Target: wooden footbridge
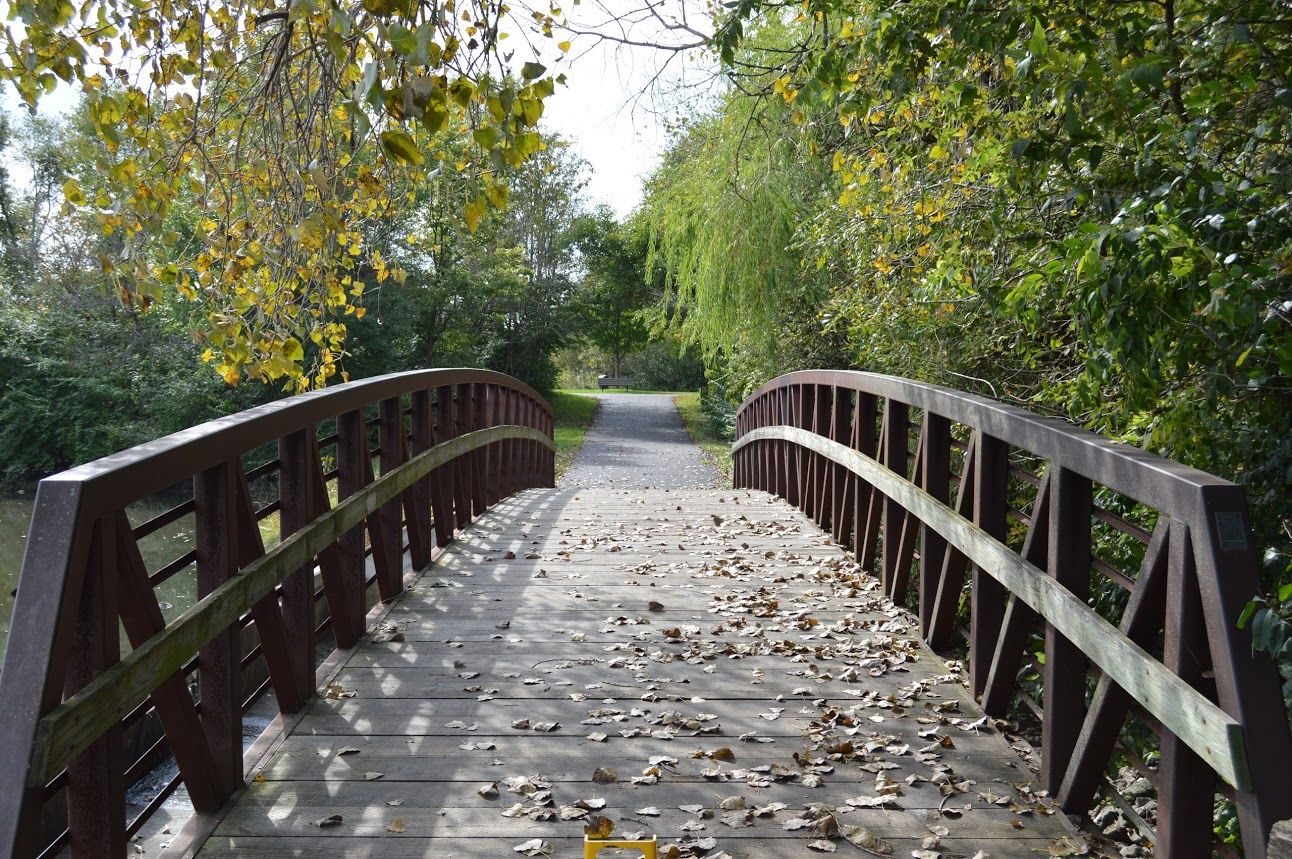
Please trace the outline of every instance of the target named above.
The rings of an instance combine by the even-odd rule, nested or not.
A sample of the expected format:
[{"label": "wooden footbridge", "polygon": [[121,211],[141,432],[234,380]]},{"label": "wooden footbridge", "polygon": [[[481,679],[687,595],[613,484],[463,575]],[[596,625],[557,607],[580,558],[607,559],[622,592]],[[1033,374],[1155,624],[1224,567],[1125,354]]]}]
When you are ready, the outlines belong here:
[{"label": "wooden footbridge", "polygon": [[[1264,855],[1269,827],[1292,814],[1292,749],[1276,671],[1235,622],[1257,587],[1257,558],[1241,490],[1223,480],[977,396],[876,374],[814,371],[779,377],[740,408],[732,490],[553,489],[552,414],[538,394],[506,376],[465,369],[391,375],[303,395],[191,429],[41,482],[0,687],[0,856],[122,857],[143,852],[173,856],[580,857],[586,828],[658,840],[662,857],[801,857],[821,852],[933,857],[1076,856],[1106,850],[1083,821],[1096,801],[1121,805],[1143,850],[1167,856]],[[163,563],[149,543],[181,526],[193,535],[191,546]],[[1154,802],[1133,807],[1115,792],[1128,776],[1149,783]],[[169,614],[159,595],[187,580],[196,602]],[[139,501],[169,498],[167,511],[139,522]],[[1238,826],[1213,832],[1216,808]]]}]

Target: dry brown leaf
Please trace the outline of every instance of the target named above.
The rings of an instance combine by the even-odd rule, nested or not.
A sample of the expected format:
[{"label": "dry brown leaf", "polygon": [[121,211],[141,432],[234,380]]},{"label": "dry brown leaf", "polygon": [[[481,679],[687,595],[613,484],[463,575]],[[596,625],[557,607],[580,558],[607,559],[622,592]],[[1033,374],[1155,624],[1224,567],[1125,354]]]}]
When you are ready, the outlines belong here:
[{"label": "dry brown leaf", "polygon": [[584,827],[584,833],[590,838],[595,840],[606,839],[613,833],[615,826],[614,822],[607,817],[600,815],[595,815],[588,820]]}]

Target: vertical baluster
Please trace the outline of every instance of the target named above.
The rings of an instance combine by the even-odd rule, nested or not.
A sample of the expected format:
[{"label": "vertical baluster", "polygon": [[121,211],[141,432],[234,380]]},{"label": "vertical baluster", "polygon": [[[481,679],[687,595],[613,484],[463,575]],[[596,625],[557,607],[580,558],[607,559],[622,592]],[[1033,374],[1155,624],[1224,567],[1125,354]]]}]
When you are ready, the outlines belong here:
[{"label": "vertical baluster", "polygon": [[[313,563],[309,564],[285,578],[282,587],[282,608],[285,632],[298,693],[303,701],[313,694],[315,666],[315,608]],[[310,458],[315,456],[313,427],[286,436],[279,441],[279,459],[280,539],[285,539],[311,521],[310,485],[313,469]]]},{"label": "vertical baluster", "polygon": [[[201,721],[214,763],[213,777],[219,796],[228,797],[242,782],[242,738],[239,625],[235,623],[214,636],[199,652],[199,693]],[[236,478],[239,472],[235,462],[226,462],[202,472],[194,477],[197,596],[200,600],[237,573],[238,537],[236,526]]]},{"label": "vertical baluster", "polygon": [[[455,504],[455,524],[457,529],[465,529],[472,520],[472,504],[473,492],[472,485],[471,454],[459,456],[453,460]],[[454,438],[471,432],[471,384],[458,384],[453,399],[453,412]]]},{"label": "vertical baluster", "polygon": [[[544,444],[536,444],[538,471],[536,478],[535,487],[548,487],[554,485],[554,453]],[[536,407],[535,418],[535,427],[550,438],[551,419],[546,409],[541,407]]]},{"label": "vertical baluster", "polygon": [[[429,476],[419,480],[406,497],[405,517],[409,530],[411,563],[414,569],[423,571],[430,562],[432,545],[430,500],[431,496],[431,482]],[[411,423],[411,454],[415,457],[425,452],[432,446],[431,429],[433,420],[431,408],[431,392],[427,389],[420,389],[411,394],[410,405],[412,414]]]},{"label": "vertical baluster", "polygon": [[[517,466],[517,447],[519,443],[516,439],[503,442],[502,473],[501,496],[509,496],[517,490],[516,474]],[[502,423],[506,425],[518,425],[518,403],[517,392],[510,388],[500,388],[503,407],[503,418]]]},{"label": "vertical baluster", "polygon": [[[118,723],[72,760],[67,769],[67,800],[71,855],[77,858],[106,856],[119,859],[126,856],[124,784],[124,759],[121,728]],[[72,654],[66,678],[67,694],[75,692],[119,661],[117,544],[114,518],[104,517],[96,523],[72,636]]]},{"label": "vertical baluster", "polygon": [[[951,443],[950,420],[926,410],[922,433],[922,456],[921,471],[924,489],[934,498],[945,503],[950,498],[950,457]],[[946,548],[946,540],[926,525],[920,525],[919,589],[919,613],[921,634],[927,636],[936,600],[937,582]]]},{"label": "vertical baluster", "polygon": [[[802,449],[793,442],[785,441],[787,472],[786,499],[791,505],[802,508]],[[799,384],[785,387],[786,403],[786,418],[784,422],[788,425],[799,428],[803,427],[803,401],[802,388]]]},{"label": "vertical baluster", "polygon": [[[517,473],[517,490],[530,489],[534,484],[535,469],[534,464],[534,442],[526,440],[519,443],[518,450]],[[517,392],[518,410],[517,424],[526,427],[532,427],[534,423],[535,404],[529,396],[521,392]]]},{"label": "vertical baluster", "polygon": [[[1045,633],[1044,702],[1042,748],[1042,784],[1053,795],[1058,793],[1080,731],[1085,711],[1085,690],[1088,661],[1079,648],[1047,623]],[[1049,497],[1049,532],[1047,573],[1084,602],[1089,592],[1091,561],[1091,542],[1092,488],[1088,479],[1066,468],[1054,467],[1050,476]]]},{"label": "vertical baluster", "polygon": [[[485,508],[493,506],[500,496],[500,453],[502,444],[494,441],[482,450],[483,497]],[[482,384],[480,388],[482,421],[477,428],[482,429],[498,425],[501,421],[499,415],[499,386],[492,384]]]},{"label": "vertical baluster", "polygon": [[[909,473],[908,466],[909,406],[890,397],[886,399],[883,414],[883,429],[882,462],[888,469],[905,478]],[[898,566],[900,536],[905,510],[897,501],[884,497],[883,501],[881,573],[881,581],[884,591],[891,594]]]},{"label": "vertical baluster", "polygon": [[[1131,697],[1105,674],[1101,674],[1090,702],[1083,726],[1057,798],[1066,812],[1083,816],[1090,811],[1096,792],[1102,784],[1107,764],[1131,706]],[[1118,628],[1134,642],[1147,650],[1156,647],[1164,621],[1171,523],[1166,515],[1160,514]]]},{"label": "vertical baluster", "polygon": [[[177,671],[161,683],[151,694],[151,700],[165,732],[167,741],[195,809],[202,812],[217,812],[223,802],[211,780],[214,769],[210,751],[183,672]],[[114,531],[117,545],[117,563],[120,591],[118,602],[122,623],[133,647],[138,647],[165,628],[165,621],[126,513],[123,509],[116,514]]]},{"label": "vertical baluster", "polygon": [[[744,465],[748,460],[746,455],[749,447],[742,447],[731,456],[731,489],[736,490],[744,487]],[[745,409],[743,408],[735,414],[735,439],[744,438]]]},{"label": "vertical baluster", "polygon": [[[999,439],[980,432],[974,467],[973,504],[973,522],[989,535],[1003,542],[1006,532],[1008,461],[1008,445]],[[975,695],[981,694],[988,678],[996,640],[1003,618],[1006,592],[1003,586],[988,574],[975,566],[972,575],[972,589],[970,663],[971,686]]]},{"label": "vertical baluster", "polygon": [[[367,484],[370,473],[367,430],[361,409],[340,414],[337,422],[338,440],[336,448],[338,464],[338,498],[343,499],[359,491]],[[365,525],[359,525],[349,531],[338,540],[341,584],[345,610],[353,627],[361,635],[366,626],[366,592]],[[374,564],[379,556],[374,545]],[[336,613],[336,605],[331,610]]]},{"label": "vertical baluster", "polygon": [[[758,458],[758,474],[752,489],[770,492],[773,485],[773,466],[774,444],[770,442],[758,442],[758,450],[761,454]],[[758,398],[757,426],[769,426],[775,422],[771,418],[771,394],[767,393]]]},{"label": "vertical baluster", "polygon": [[[903,508],[898,536],[898,546],[897,557],[891,582],[890,598],[899,605],[907,603],[910,586],[910,576],[915,554],[915,547],[920,531],[920,521],[912,514]],[[911,481],[916,486],[923,486],[924,435],[921,433],[917,444]]]},{"label": "vertical baluster", "polygon": [[[470,494],[469,500],[472,521],[486,510],[486,477],[485,472],[487,461],[485,448],[478,448],[464,457],[467,463]],[[479,383],[466,385],[465,410],[466,432],[473,432],[485,427],[485,406],[484,385]]]},{"label": "vertical baluster", "polygon": [[[818,458],[814,451],[800,447],[802,475],[800,494],[802,509],[812,521],[817,521],[817,464]],[[799,427],[813,433],[817,432],[817,386],[804,384],[802,388],[802,407]]]},{"label": "vertical baluster", "polygon": [[[982,705],[985,712],[1004,719],[1009,709],[1028,637],[1038,619],[1033,610],[1012,593],[1008,597],[1001,627],[986,684],[982,693]],[[1024,541],[1022,555],[1028,562],[1041,569],[1049,569],[1050,503],[1051,472],[1047,471],[1038,490],[1031,512],[1031,521]]]},{"label": "vertical baluster", "polygon": [[[854,556],[859,565],[872,571],[877,542],[878,502],[877,493],[871,485],[858,476],[854,475],[854,512],[853,535]],[[871,458],[876,458],[878,442],[876,437],[877,399],[873,394],[858,392],[855,403],[854,430],[852,444],[855,450]]]},{"label": "vertical baluster", "polygon": [[[832,526],[833,506],[831,502],[832,462],[815,451],[812,455],[813,465],[815,520],[820,528],[828,531]],[[828,386],[813,386],[814,403],[813,432],[829,438],[831,432],[833,399],[832,388]]]},{"label": "vertical baluster", "polygon": [[[306,699],[299,695],[293,665],[290,658],[286,632],[277,594],[271,593],[254,604],[251,609],[254,631],[261,646],[261,654],[281,713],[296,713]],[[236,494],[235,510],[236,543],[238,548],[237,565],[241,570],[265,554],[264,542],[255,515],[255,509],[245,475],[238,469],[235,479]]]},{"label": "vertical baluster", "polygon": [[[1159,739],[1160,756],[1156,853],[1174,859],[1204,859],[1212,854],[1211,846],[1215,777],[1211,769],[1194,751],[1172,734],[1166,732]],[[1167,578],[1163,661],[1167,668],[1195,688],[1204,687],[1204,675],[1212,667],[1203,661],[1207,651],[1205,622],[1188,526],[1172,522],[1169,539],[1169,570]]]},{"label": "vertical baluster", "polygon": [[[403,530],[401,497],[397,497],[382,505],[368,520],[379,590],[382,601],[391,599],[403,591]],[[406,453],[402,399],[397,396],[382,400],[379,404],[378,444],[380,470],[383,475],[395,469],[406,460]],[[370,457],[366,476],[368,484],[373,480]],[[410,538],[413,528],[409,526]]]},{"label": "vertical baluster", "polygon": [[[933,650],[944,650],[951,642],[968,563],[965,554],[948,547],[944,554],[941,572],[938,577],[933,610],[925,640]],[[975,433],[971,438],[963,460],[955,508],[956,515],[972,519],[975,499],[976,465],[980,434]]]},{"label": "vertical baluster", "polygon": [[1260,859],[1267,833],[1276,821],[1292,818],[1292,791],[1285,789],[1292,767],[1292,744],[1281,696],[1279,675],[1268,652],[1253,649],[1251,625],[1238,630],[1235,620],[1259,589],[1259,563],[1251,535],[1251,524],[1244,492],[1238,485],[1206,486],[1200,494],[1196,521],[1189,524],[1219,705],[1243,726],[1247,736],[1261,738],[1259,752],[1246,756],[1252,785],[1251,790],[1234,792],[1247,859]]},{"label": "vertical baluster", "polygon": [[[850,542],[848,530],[852,523],[852,497],[854,487],[848,469],[836,463],[832,467],[832,537],[837,544],[844,545]],[[847,445],[851,441],[854,411],[849,388],[834,386],[833,393],[831,439],[840,444]]]},{"label": "vertical baluster", "polygon": [[[452,468],[442,466],[432,471],[429,476],[433,519],[437,545],[443,547],[451,541],[453,535]],[[444,386],[436,389],[432,403],[431,442],[433,446],[447,441],[452,432],[451,402],[452,392],[450,387]]]}]

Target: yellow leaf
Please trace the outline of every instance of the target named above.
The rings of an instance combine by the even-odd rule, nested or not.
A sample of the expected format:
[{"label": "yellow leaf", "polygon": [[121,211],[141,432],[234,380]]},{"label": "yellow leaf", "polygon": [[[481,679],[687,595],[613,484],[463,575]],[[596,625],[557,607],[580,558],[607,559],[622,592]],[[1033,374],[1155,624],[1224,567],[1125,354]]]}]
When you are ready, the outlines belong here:
[{"label": "yellow leaf", "polygon": [[63,190],[64,196],[68,203],[78,206],[86,204],[87,199],[81,188],[79,183],[75,178],[66,180],[63,186]]}]

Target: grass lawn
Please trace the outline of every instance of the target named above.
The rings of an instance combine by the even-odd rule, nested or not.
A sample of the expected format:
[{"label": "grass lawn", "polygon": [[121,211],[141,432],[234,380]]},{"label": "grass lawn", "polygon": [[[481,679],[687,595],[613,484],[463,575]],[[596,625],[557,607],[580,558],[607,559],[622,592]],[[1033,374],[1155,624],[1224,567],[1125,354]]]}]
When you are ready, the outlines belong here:
[{"label": "grass lawn", "polygon": [[716,435],[706,417],[700,409],[700,396],[698,392],[693,392],[674,395],[674,400],[680,416],[690,436],[702,449],[705,459],[718,468],[730,479],[732,473],[732,460],[729,443]]},{"label": "grass lawn", "polygon": [[558,482],[570,465],[583,443],[586,432],[595,417],[599,404],[598,399],[562,390],[554,391],[547,399],[554,411],[554,434],[557,447],[555,467]]}]

